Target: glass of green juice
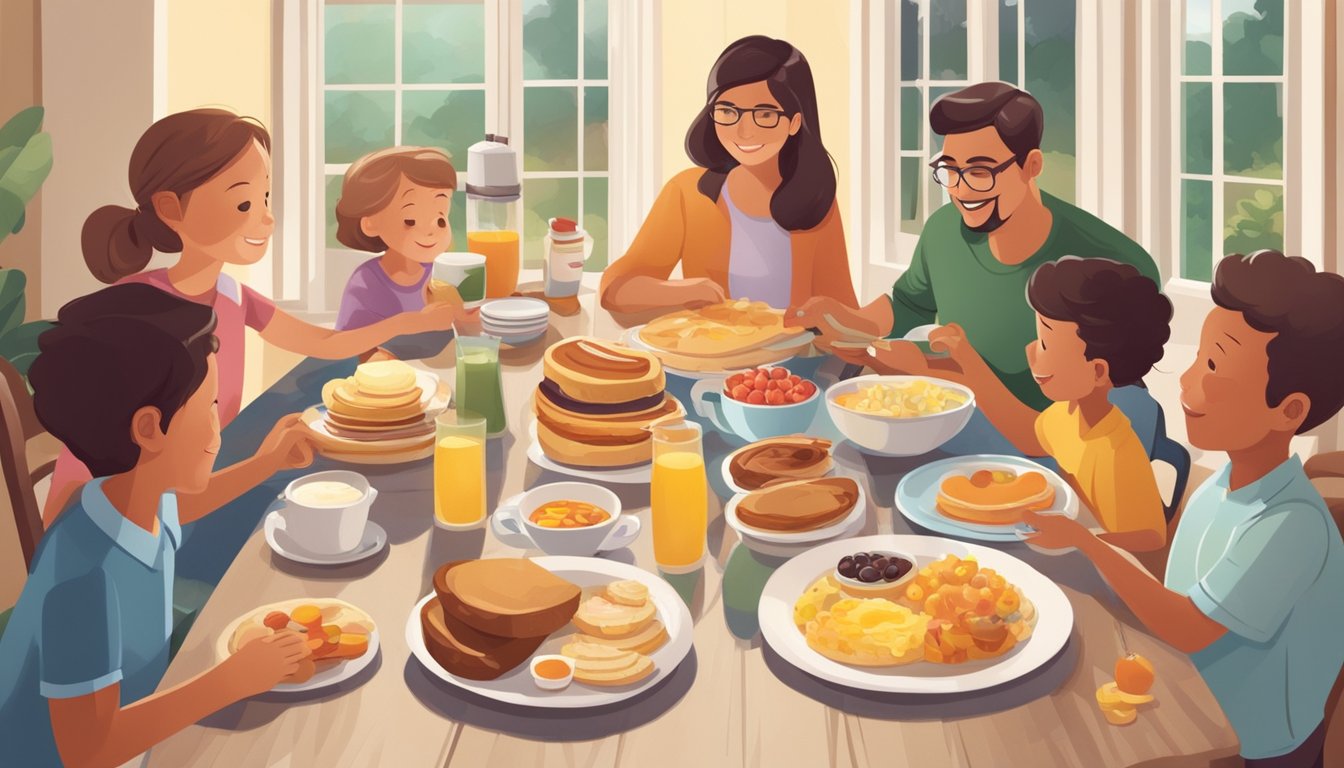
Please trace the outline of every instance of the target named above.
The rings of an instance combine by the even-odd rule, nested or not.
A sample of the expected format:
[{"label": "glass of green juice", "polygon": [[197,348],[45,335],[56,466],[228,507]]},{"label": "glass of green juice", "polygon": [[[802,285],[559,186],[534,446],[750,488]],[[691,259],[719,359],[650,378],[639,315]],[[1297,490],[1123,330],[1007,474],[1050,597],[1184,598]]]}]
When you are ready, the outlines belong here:
[{"label": "glass of green juice", "polygon": [[506,414],[503,401],[501,368],[499,362],[499,339],[488,336],[458,336],[456,340],[456,387],[455,396],[458,412],[476,414],[486,420],[486,435],[493,437],[504,433],[507,429]]}]

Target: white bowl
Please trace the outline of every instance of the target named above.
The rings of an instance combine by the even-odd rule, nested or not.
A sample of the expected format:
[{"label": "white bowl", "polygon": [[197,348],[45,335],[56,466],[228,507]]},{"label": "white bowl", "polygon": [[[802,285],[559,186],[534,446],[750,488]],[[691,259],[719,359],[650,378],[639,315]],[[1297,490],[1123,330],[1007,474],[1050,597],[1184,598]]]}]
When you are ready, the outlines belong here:
[{"label": "white bowl", "polygon": [[[975,408],[974,393],[966,387],[946,380],[924,376],[890,375],[867,375],[839,382],[826,390],[826,407],[833,422],[840,433],[864,452],[886,456],[916,456],[935,450],[962,430],[971,418]],[[891,385],[907,383],[922,380],[959,392],[967,398],[964,403],[941,413],[907,417],[894,417],[863,413],[839,406],[835,401],[837,396],[854,392],[863,387],[879,383]]]},{"label": "white bowl", "polygon": [[[919,570],[918,560],[912,554],[888,549],[878,549],[876,553],[890,557],[898,557],[909,561],[913,567],[894,582],[881,581],[869,583],[843,576],[838,572],[838,561],[832,572],[832,578],[850,595],[863,598],[884,598],[894,600],[904,592],[907,584],[915,578]],[[871,553],[874,550],[863,550]]]},{"label": "white bowl", "polygon": [[[559,654],[544,654],[533,657],[529,665],[529,670],[537,687],[547,691],[561,690],[565,688],[572,682],[575,669],[575,663],[573,659]],[[553,679],[542,677],[536,671],[537,666],[543,662],[553,660],[565,664],[569,671],[567,676],[563,678]]]}]

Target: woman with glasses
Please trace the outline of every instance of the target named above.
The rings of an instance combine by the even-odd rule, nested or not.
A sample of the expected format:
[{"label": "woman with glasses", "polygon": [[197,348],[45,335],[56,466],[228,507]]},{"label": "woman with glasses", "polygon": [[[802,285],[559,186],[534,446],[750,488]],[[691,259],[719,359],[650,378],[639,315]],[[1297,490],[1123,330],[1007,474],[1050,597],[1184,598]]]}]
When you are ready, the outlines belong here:
[{"label": "woman with glasses", "polygon": [[[687,132],[686,151],[697,167],[679,173],[666,184],[627,253],[606,269],[601,285],[602,306],[617,313],[654,313],[664,309],[702,306],[733,298],[759,300],[781,309],[813,296],[827,296],[848,307],[856,306],[841,223],[835,201],[836,179],[833,163],[822,142],[813,79],[806,58],[787,41],[753,35],[732,43],[719,57],[709,75],[706,102]],[[681,279],[670,279],[676,265],[681,264]]]}]

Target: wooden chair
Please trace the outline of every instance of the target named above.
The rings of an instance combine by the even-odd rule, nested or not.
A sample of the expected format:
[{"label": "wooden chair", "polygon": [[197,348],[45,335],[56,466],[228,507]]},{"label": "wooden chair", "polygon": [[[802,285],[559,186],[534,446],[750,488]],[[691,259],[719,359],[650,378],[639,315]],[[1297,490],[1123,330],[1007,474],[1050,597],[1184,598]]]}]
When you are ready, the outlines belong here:
[{"label": "wooden chair", "polygon": [[[1325,500],[1338,528],[1344,531],[1344,451],[1315,455],[1306,462],[1304,469],[1314,485]],[[1325,742],[1325,765],[1334,765],[1344,763],[1344,711],[1339,708],[1340,699],[1344,697],[1344,670],[1340,671],[1327,701],[1324,718],[1327,730]]]},{"label": "wooden chair", "polygon": [[32,561],[44,530],[39,503],[34,490],[36,484],[55,470],[55,459],[44,462],[35,469],[30,467],[28,452],[28,441],[45,432],[36,416],[32,399],[23,376],[6,360],[0,358],[0,417],[0,467],[3,471],[3,480],[13,514],[26,568],[31,568]]}]

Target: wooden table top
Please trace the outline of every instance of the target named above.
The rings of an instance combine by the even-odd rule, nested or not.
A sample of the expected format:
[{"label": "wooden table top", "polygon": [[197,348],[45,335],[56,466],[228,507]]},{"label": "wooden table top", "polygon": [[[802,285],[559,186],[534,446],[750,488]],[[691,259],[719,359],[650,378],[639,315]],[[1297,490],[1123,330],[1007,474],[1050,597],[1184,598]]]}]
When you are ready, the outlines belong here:
[{"label": "wooden table top", "polygon": [[[205,606],[161,683],[166,689],[211,667],[219,634],[231,620],[260,605],[294,597],[341,598],[366,610],[380,627],[381,651],[370,668],[333,690],[306,695],[268,695],[237,703],[153,748],[150,766],[675,766],[1071,766],[1203,765],[1238,752],[1238,739],[1188,657],[1149,635],[1079,554],[1041,555],[1020,544],[1002,546],[1060,584],[1075,610],[1075,628],[1063,652],[1036,672],[998,689],[965,695],[930,697],[878,695],[833,686],[795,670],[763,644],[756,622],[756,602],[768,576],[783,561],[749,552],[724,523],[718,461],[730,448],[719,436],[706,434],[705,447],[711,487],[708,563],[695,574],[666,577],[689,604],[694,621],[694,651],[663,684],[637,698],[596,711],[548,711],[506,706],[472,696],[442,683],[411,657],[402,630],[416,601],[431,590],[430,577],[439,564],[452,559],[533,554],[504,545],[486,530],[452,533],[432,525],[432,461],[387,467],[355,466],[381,491],[370,516],[388,532],[389,546],[369,561],[331,569],[294,564],[272,553],[258,527],[247,539]],[[526,457],[531,393],[541,378],[541,354],[550,341],[587,333],[617,339],[621,329],[585,294],[580,315],[554,318],[548,341],[502,354],[509,433],[488,446],[490,505],[538,484],[565,479],[532,465]],[[870,508],[863,534],[917,532],[893,509],[895,485],[904,473],[930,460],[869,458],[842,444],[834,453],[840,471],[864,482]],[[1157,667],[1156,703],[1143,708],[1135,724],[1108,726],[1093,696],[1126,650],[1146,655]],[[240,416],[265,424],[306,395],[314,399],[325,377],[301,365]],[[651,536],[644,532],[629,549],[609,554],[655,572]],[[615,487],[626,510],[648,521],[648,487]],[[259,521],[266,502],[290,477],[281,477],[240,500]],[[452,347],[420,364],[452,381]],[[308,472],[338,466],[321,459]]]}]

